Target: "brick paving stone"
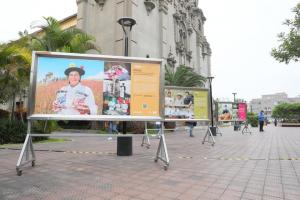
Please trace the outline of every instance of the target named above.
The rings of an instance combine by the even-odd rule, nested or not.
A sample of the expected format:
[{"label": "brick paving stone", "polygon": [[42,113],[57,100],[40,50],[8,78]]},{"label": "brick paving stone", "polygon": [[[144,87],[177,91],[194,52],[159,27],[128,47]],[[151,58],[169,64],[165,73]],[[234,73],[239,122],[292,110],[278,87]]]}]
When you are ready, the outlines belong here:
[{"label": "brick paving stone", "polygon": [[[202,200],[218,199],[222,200],[249,199],[273,199],[300,200],[300,160],[294,160],[290,158],[300,158],[300,128],[287,128],[267,126],[264,134],[259,133],[257,129],[252,129],[253,135],[244,135],[233,131],[233,127],[221,127],[224,136],[216,136],[216,143],[214,147],[208,144],[201,145],[205,132],[205,127],[195,129],[195,138],[191,138],[181,130],[166,134],[166,139],[170,161],[170,168],[165,172],[162,162],[153,162],[159,140],[150,137],[151,147],[147,149],[140,146],[142,140],[142,136],[133,136],[133,156],[120,157],[116,155],[116,137],[108,141],[106,136],[97,138],[85,137],[71,137],[71,141],[60,143],[34,144],[37,158],[35,167],[26,166],[21,177],[16,176],[15,167],[20,151],[21,145],[16,145],[12,148],[0,148],[0,199],[6,200],[31,199],[55,200],[72,199],[84,200],[137,199],[188,200],[193,199]],[[57,150],[62,152],[54,152],[49,150]]]},{"label": "brick paving stone", "polygon": [[249,193],[245,192],[244,194],[243,192],[243,195],[241,199],[243,199],[256,200],[261,199],[261,194]]},{"label": "brick paving stone", "polygon": [[288,200],[299,200],[300,199],[300,195],[296,195],[289,193],[285,193],[285,199]]}]

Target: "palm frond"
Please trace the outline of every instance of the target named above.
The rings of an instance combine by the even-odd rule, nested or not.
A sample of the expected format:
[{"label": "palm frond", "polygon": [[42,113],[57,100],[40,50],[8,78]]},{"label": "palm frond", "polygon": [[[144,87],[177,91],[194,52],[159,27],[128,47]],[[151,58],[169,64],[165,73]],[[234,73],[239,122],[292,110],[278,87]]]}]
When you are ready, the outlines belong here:
[{"label": "palm frond", "polygon": [[165,85],[172,86],[192,87],[203,87],[205,83],[206,79],[202,76],[198,74],[191,68],[181,65],[175,70],[168,66],[165,67]]}]

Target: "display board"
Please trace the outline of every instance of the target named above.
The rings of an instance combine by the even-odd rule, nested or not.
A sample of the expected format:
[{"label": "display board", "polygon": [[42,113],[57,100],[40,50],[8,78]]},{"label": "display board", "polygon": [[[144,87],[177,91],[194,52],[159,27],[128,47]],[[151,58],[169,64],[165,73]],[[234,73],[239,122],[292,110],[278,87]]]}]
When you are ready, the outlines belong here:
[{"label": "display board", "polygon": [[233,103],[231,102],[217,102],[218,119],[218,121],[233,121]]},{"label": "display board", "polygon": [[225,121],[223,122],[230,121],[246,121],[247,111],[247,107],[246,103],[242,103],[226,102],[217,102],[218,120],[219,121]]},{"label": "display board", "polygon": [[146,117],[161,118],[163,114],[161,110],[160,96],[163,91],[161,86],[163,81],[161,70],[161,60],[157,59],[147,59],[124,57],[78,54],[55,53],[43,52],[34,52],[31,77],[30,108],[30,117],[38,116],[41,117],[46,116],[51,118],[68,119],[75,119],[90,118],[107,120],[107,115],[111,119],[121,120],[126,119],[130,121],[131,116],[135,119],[142,117],[144,121]]},{"label": "display board", "polygon": [[173,87],[165,87],[164,96],[165,94],[165,101],[164,105],[165,109],[164,110],[165,118],[169,121],[172,119],[176,120],[181,119],[209,120],[208,107],[209,103],[208,98],[208,90],[201,88],[195,88]]},{"label": "display board", "polygon": [[238,103],[238,120],[241,121],[246,121],[247,119],[247,104],[245,103]]}]

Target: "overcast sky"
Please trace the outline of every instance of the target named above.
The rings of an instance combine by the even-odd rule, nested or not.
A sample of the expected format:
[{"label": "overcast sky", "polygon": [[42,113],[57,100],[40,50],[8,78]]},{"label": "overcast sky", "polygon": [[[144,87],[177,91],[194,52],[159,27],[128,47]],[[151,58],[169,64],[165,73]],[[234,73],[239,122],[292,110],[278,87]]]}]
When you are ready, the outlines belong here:
[{"label": "overcast sky", "polygon": [[[300,0],[199,0],[199,6],[203,11],[207,19],[204,26],[206,36],[211,46],[212,52],[211,65],[212,63],[212,72],[215,77],[213,81],[213,93],[215,98],[233,99],[232,92],[237,92],[237,98],[243,98],[247,100],[260,97],[264,94],[270,94],[278,92],[286,92],[291,98],[300,94],[300,63],[280,64],[270,56],[271,48],[278,45],[277,38],[277,34],[287,29],[282,23],[285,19],[293,17],[291,10]],[[8,1],[2,1],[0,9],[0,42],[4,42],[18,38],[18,31],[29,30],[30,23],[35,20],[42,19],[43,16],[52,16],[58,19],[62,19],[77,12],[76,0],[53,0],[49,1],[39,0],[31,0],[21,1],[12,0]]]},{"label": "overcast sky", "polygon": [[278,45],[277,38],[277,34],[287,29],[282,23],[285,19],[294,17],[291,10],[300,0],[199,0],[199,6],[203,11],[207,19],[204,26],[206,36],[211,46],[212,52],[211,62],[212,68],[212,72],[215,77],[213,84],[213,93],[215,97],[221,97],[233,99],[232,93],[236,92],[238,98],[243,98],[247,100],[260,97],[264,94],[270,94],[278,92],[286,92],[291,98],[300,94],[300,63],[280,64],[269,55],[272,48]]}]

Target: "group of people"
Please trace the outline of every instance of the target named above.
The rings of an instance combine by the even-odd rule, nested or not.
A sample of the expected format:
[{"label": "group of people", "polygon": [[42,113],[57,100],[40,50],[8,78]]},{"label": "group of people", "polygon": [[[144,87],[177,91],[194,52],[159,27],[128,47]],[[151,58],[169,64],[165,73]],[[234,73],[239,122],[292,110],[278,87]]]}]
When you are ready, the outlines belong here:
[{"label": "group of people", "polygon": [[129,98],[116,97],[112,96],[108,96],[108,100],[105,96],[104,103],[103,113],[109,115],[125,115],[129,114],[129,110],[130,102]]},{"label": "group of people", "polygon": [[191,92],[186,91],[184,97],[182,94],[178,93],[174,96],[172,96],[172,93],[169,89],[165,97],[165,116],[171,118],[192,118],[190,117],[194,114],[193,111],[194,98],[192,94],[189,93]]}]

